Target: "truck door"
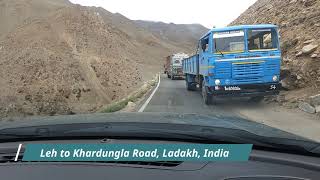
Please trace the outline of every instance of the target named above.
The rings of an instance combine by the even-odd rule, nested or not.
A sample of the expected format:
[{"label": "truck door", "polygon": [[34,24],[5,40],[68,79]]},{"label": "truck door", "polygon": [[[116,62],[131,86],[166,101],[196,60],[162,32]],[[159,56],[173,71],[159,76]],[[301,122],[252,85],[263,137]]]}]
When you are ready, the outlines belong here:
[{"label": "truck door", "polygon": [[202,75],[207,76],[208,72],[208,56],[210,52],[209,41],[209,36],[207,36],[202,39],[201,39],[200,43],[199,60],[199,73]]}]

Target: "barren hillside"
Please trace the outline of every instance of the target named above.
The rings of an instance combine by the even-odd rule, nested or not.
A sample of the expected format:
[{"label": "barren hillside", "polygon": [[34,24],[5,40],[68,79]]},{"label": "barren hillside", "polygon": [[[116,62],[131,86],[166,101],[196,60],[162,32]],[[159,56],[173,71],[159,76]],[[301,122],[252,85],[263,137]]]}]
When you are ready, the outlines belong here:
[{"label": "barren hillside", "polygon": [[0,116],[49,115],[93,112],[102,106],[125,96],[160,70],[163,58],[173,51],[185,51],[184,47],[162,40],[150,32],[120,14],[113,14],[101,8],[87,7],[72,4],[65,0],[0,0],[0,69]]},{"label": "barren hillside", "polygon": [[319,94],[320,86],[320,4],[320,0],[259,0],[253,5],[230,25],[243,24],[248,24],[271,23],[279,25],[281,36],[281,45],[283,52],[283,58],[282,67],[284,76],[283,85],[290,90],[286,97],[289,100],[293,102],[306,99],[309,95]]},{"label": "barren hillside", "polygon": [[15,0],[11,1],[5,0],[0,0],[0,20],[1,24],[0,29],[0,38],[4,36],[16,27],[28,22],[34,19],[38,19],[49,15],[50,13],[67,6],[70,6],[71,4],[69,1],[65,0],[48,1],[46,0],[19,0],[21,1]]},{"label": "barren hillside", "polygon": [[194,52],[196,48],[197,42],[202,35],[206,33],[209,29],[199,24],[174,24],[172,23],[168,24],[161,22],[143,21],[139,20],[134,22],[138,23],[137,24],[149,31],[153,33],[155,36],[164,41],[186,49],[188,54],[194,53]]}]

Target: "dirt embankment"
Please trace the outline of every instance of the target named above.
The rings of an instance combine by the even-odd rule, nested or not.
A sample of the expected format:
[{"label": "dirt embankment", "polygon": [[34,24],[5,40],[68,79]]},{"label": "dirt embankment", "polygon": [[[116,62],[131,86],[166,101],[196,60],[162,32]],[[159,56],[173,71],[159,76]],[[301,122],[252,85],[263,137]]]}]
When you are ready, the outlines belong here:
[{"label": "dirt embankment", "polygon": [[0,117],[34,115],[50,115],[94,112],[103,106],[123,98],[142,84],[146,80],[151,79],[155,73],[159,72],[162,64],[162,58],[172,51],[184,51],[184,49],[177,46],[161,40],[134,22],[119,14],[113,14],[101,8],[87,7],[72,4],[66,0],[0,0],[0,23],[7,26],[0,26]]},{"label": "dirt embankment", "polygon": [[[16,29],[3,39],[0,46],[2,47],[0,52],[1,60],[0,64],[1,68],[1,114],[19,113],[26,114],[67,114],[71,113],[93,111],[97,108],[114,100],[123,96],[138,84],[141,80],[141,75],[138,70],[138,64],[133,60],[127,59],[120,55],[119,46],[128,42],[126,35],[109,28],[101,21],[97,15],[80,7],[70,7],[61,9],[45,19],[35,20]],[[111,35],[117,33],[117,37]]]},{"label": "dirt embankment", "polygon": [[[243,24],[252,24],[269,23],[276,24],[280,27],[281,41],[281,46],[283,54],[282,69],[283,86],[289,91],[283,93],[283,95],[280,101],[288,107],[299,107],[312,113],[316,113],[316,109],[320,105],[319,99],[315,104],[314,97],[309,96],[320,94],[320,1],[316,0],[259,0],[247,10],[230,25]],[[306,101],[309,105],[301,104],[302,101]]]}]

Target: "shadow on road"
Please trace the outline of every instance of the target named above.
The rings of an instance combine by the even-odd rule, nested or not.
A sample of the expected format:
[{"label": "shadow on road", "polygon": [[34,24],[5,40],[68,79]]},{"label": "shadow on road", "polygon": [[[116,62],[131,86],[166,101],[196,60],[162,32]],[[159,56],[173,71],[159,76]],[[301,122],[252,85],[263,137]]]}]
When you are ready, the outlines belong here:
[{"label": "shadow on road", "polygon": [[238,98],[240,97],[216,97],[215,100],[215,105],[233,106],[251,106],[255,106],[263,104],[265,102],[259,102],[251,100],[250,98],[244,97]]}]

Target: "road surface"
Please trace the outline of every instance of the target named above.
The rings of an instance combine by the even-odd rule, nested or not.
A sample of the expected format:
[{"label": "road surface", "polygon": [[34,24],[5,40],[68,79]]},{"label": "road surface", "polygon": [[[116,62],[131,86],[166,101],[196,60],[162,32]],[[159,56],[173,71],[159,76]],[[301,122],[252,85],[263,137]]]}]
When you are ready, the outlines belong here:
[{"label": "road surface", "polygon": [[238,99],[233,97],[233,99],[229,98],[226,100],[222,99],[218,99],[216,105],[205,105],[202,98],[200,91],[187,91],[184,80],[174,80],[168,79],[165,75],[161,75],[161,82],[159,87],[154,95],[144,110],[144,112],[165,112],[188,113],[193,113],[210,115],[213,114],[218,115],[239,116],[239,114],[233,111],[235,106],[242,105],[250,106],[256,103],[249,103],[247,98]]},{"label": "road surface", "polygon": [[312,139],[320,142],[320,132],[316,129],[320,129],[320,120],[311,115],[294,110],[289,110],[274,103],[268,104],[264,102],[261,103],[249,102],[247,98],[218,99],[216,105],[205,105],[202,99],[200,91],[187,91],[186,89],[184,80],[172,80],[167,78],[166,75],[162,74],[160,83],[158,88],[153,95],[143,111],[144,112],[164,112],[187,113],[193,113],[205,115],[218,115],[224,116],[239,117],[264,124]]}]

